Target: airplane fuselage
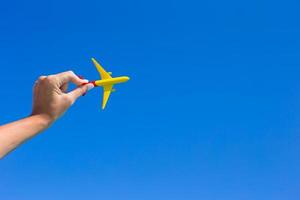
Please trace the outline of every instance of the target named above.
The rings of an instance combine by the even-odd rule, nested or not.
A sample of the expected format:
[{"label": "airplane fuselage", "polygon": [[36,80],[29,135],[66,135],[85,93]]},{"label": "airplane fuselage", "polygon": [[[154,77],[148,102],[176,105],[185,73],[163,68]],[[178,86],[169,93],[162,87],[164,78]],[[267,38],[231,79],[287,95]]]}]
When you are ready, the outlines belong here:
[{"label": "airplane fuselage", "polygon": [[120,76],[122,77],[117,77],[113,78],[105,79],[93,81],[94,85],[97,86],[101,86],[112,85],[120,83],[127,82],[129,79],[129,77],[125,76]]}]

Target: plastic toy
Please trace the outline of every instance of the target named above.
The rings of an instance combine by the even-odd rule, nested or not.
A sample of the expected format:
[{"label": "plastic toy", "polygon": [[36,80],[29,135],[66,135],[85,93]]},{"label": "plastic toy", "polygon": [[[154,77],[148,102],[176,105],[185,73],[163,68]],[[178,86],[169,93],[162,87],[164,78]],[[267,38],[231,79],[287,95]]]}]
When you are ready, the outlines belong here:
[{"label": "plastic toy", "polygon": [[92,59],[92,60],[98,71],[100,75],[101,79],[102,80],[95,80],[84,84],[87,84],[91,83],[96,87],[103,86],[103,94],[102,109],[104,109],[109,98],[111,93],[115,91],[114,87],[113,89],[114,84],[118,84],[120,83],[127,82],[130,78],[126,76],[116,77],[113,78],[111,75],[113,73],[109,72],[106,72],[100,64],[93,58]]}]

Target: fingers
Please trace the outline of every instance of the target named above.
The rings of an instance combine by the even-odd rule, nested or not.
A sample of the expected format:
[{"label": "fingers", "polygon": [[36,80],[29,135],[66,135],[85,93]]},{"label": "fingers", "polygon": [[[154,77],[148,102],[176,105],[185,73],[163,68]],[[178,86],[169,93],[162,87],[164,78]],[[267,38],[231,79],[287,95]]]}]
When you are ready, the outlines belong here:
[{"label": "fingers", "polygon": [[87,82],[87,80],[83,80],[78,77],[73,71],[65,71],[67,72],[63,72],[55,75],[47,76],[50,78],[55,78],[58,82],[60,88],[63,84],[70,82],[71,82],[77,85],[77,86],[82,85],[82,84]]},{"label": "fingers", "polygon": [[70,99],[72,104],[81,96],[85,94],[85,93],[95,87],[94,86],[93,84],[87,84],[82,86],[81,86],[66,94],[69,98]]}]

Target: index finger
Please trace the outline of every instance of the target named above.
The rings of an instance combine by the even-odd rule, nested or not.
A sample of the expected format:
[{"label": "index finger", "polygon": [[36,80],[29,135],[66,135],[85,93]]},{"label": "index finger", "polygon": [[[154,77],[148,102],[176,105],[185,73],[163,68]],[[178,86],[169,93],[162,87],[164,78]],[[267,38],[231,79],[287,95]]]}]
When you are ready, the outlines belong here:
[{"label": "index finger", "polygon": [[66,83],[71,82],[77,85],[77,86],[82,85],[82,84],[88,82],[85,80],[83,80],[78,77],[73,71],[68,71],[64,72],[53,75],[58,81],[59,82],[59,86],[60,86]]}]

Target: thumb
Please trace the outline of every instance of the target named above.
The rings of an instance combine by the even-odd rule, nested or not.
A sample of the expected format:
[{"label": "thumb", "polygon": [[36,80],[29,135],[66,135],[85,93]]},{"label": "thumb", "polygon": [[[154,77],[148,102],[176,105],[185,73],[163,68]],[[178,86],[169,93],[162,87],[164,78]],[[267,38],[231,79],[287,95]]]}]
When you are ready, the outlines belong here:
[{"label": "thumb", "polygon": [[77,87],[77,88],[70,92],[66,94],[71,99],[73,103],[81,96],[85,94],[85,93],[95,87],[94,86],[93,84],[85,84],[85,85]]}]

